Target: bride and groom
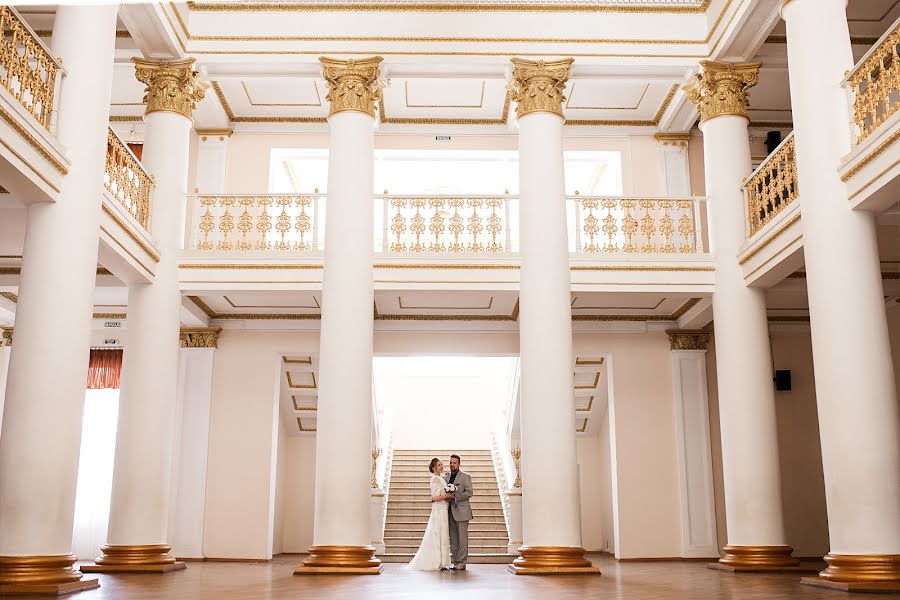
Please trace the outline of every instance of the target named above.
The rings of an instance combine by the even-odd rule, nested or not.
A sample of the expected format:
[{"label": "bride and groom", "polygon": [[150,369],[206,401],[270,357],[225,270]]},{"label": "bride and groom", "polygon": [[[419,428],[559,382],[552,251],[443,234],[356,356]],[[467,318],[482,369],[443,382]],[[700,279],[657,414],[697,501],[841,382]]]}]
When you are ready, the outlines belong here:
[{"label": "bride and groom", "polygon": [[472,482],[470,475],[460,470],[460,457],[454,453],[450,458],[450,471],[444,474],[443,462],[436,457],[430,461],[429,470],[432,474],[430,484],[432,507],[430,516],[421,545],[409,565],[411,569],[426,571],[449,569],[465,570],[468,553],[468,525],[473,516],[469,500],[474,493]]}]

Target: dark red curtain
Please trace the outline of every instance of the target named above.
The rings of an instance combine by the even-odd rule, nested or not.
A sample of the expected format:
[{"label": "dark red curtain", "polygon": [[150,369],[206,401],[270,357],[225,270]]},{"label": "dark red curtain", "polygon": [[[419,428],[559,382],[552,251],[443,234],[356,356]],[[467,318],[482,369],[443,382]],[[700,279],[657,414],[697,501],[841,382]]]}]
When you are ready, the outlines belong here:
[{"label": "dark red curtain", "polygon": [[87,389],[117,389],[120,387],[123,353],[123,349],[92,349],[90,352],[89,371],[87,383]]}]

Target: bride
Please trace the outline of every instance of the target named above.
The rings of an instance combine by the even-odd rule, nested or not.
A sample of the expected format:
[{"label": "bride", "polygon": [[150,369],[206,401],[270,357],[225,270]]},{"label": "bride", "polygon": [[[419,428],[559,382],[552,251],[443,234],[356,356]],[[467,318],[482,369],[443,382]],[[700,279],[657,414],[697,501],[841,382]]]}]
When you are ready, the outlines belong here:
[{"label": "bride", "polygon": [[409,564],[410,569],[426,571],[448,569],[451,564],[449,539],[448,500],[453,499],[453,494],[447,492],[446,484],[441,475],[443,471],[443,463],[437,458],[433,458],[429,465],[429,470],[432,474],[430,481],[430,487],[432,504],[431,513],[421,544],[416,554]]}]

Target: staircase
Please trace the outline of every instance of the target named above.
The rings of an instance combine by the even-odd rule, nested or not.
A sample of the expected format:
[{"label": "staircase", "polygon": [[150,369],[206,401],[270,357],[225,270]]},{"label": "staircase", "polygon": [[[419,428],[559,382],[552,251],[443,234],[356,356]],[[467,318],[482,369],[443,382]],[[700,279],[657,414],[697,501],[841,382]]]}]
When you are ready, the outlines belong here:
[{"label": "staircase", "polygon": [[[397,450],[393,452],[392,467],[384,536],[385,554],[380,557],[384,562],[408,562],[413,557],[421,542],[431,511],[428,464],[433,457],[441,458],[448,472],[450,451],[432,450]],[[474,517],[469,526],[469,563],[510,563],[515,557],[508,554],[508,538],[498,486],[490,450],[455,451],[461,458],[461,469],[472,477],[475,494],[470,500]]]}]

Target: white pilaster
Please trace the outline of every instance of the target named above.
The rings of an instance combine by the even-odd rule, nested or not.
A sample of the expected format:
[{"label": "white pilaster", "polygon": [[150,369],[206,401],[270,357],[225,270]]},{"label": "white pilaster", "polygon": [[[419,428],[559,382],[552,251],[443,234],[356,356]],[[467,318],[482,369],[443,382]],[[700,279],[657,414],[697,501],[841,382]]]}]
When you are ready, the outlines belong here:
[{"label": "white pilaster", "polygon": [[673,384],[675,395],[678,472],[681,506],[682,558],[718,558],[715,506],[711,457],[707,391],[706,350],[709,334],[705,332],[669,331],[672,346]]},{"label": "white pilaster", "polygon": [[690,134],[658,134],[656,138],[660,145],[661,162],[665,192],[668,197],[691,197],[690,171],[688,149]]},{"label": "white pilaster", "polygon": [[[57,136],[72,163],[61,184],[58,202],[31,204],[28,211],[15,326],[15,343],[10,357],[0,452],[0,585],[21,583],[76,584],[82,574],[71,569],[74,507],[98,251],[100,219],[115,36],[116,6],[57,6],[51,47],[54,55],[63,59],[67,73],[60,95]],[[16,560],[31,556],[33,561],[22,565]],[[44,558],[55,562],[38,565]]]},{"label": "white pilaster", "polygon": [[853,581],[862,575],[841,556],[894,555],[894,568],[886,570],[881,579],[893,582],[900,590],[900,417],[892,365],[874,217],[870,212],[850,210],[846,189],[835,168],[850,149],[848,100],[840,83],[853,64],[846,12],[846,0],[792,0],[782,9],[787,29],[792,105],[794,109],[796,148],[815,375],[831,549],[827,559],[831,566],[821,576],[834,581]]},{"label": "white pilaster", "polygon": [[218,194],[224,192],[225,177],[226,173],[228,144],[231,134],[230,130],[214,131],[197,130],[199,138],[197,150],[196,181],[197,193],[204,194]]},{"label": "white pilaster", "polygon": [[384,534],[385,518],[386,498],[384,490],[380,488],[372,488],[370,493],[369,516],[371,544],[375,547],[376,554],[383,554],[385,551]]}]

